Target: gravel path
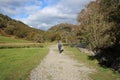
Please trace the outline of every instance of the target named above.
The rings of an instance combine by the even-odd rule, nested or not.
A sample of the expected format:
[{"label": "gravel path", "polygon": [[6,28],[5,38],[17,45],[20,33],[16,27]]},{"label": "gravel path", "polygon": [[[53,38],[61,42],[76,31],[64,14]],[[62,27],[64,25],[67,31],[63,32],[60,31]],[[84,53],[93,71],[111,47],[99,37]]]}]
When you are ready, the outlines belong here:
[{"label": "gravel path", "polygon": [[78,63],[76,60],[72,59],[66,55],[65,56],[64,52],[61,54],[58,53],[56,49],[57,49],[56,46],[52,46],[51,45],[50,50],[49,54],[46,57],[38,66],[38,67],[31,71],[30,78],[32,80],[92,80],[88,75],[88,74],[93,72],[94,70],[95,69],[91,69],[87,67],[82,63]]}]

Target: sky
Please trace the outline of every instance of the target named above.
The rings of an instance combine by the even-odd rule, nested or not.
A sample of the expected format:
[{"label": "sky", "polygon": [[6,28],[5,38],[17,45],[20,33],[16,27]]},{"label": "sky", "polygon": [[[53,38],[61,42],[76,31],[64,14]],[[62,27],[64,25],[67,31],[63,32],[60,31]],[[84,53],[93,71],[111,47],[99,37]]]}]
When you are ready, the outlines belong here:
[{"label": "sky", "polygon": [[68,23],[77,24],[77,23],[76,19],[79,12],[91,1],[93,0],[0,0],[0,13],[5,14],[3,15],[8,15],[10,17],[14,19],[19,20],[28,25],[31,27],[39,29],[46,30],[55,25],[61,23]]}]

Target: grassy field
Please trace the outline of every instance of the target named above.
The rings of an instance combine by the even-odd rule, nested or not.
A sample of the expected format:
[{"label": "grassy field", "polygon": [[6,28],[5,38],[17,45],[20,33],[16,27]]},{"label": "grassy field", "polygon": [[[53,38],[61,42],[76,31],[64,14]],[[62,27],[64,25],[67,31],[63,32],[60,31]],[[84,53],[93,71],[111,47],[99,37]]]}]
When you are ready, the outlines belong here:
[{"label": "grassy field", "polygon": [[28,41],[20,39],[17,39],[9,37],[0,36],[0,49],[11,48],[24,48],[37,47],[43,47],[47,45],[44,43],[35,43]]},{"label": "grassy field", "polygon": [[95,73],[90,75],[93,80],[120,80],[120,74],[118,73],[116,73],[111,70],[107,68],[102,68],[104,67],[99,66],[97,60],[91,60],[89,56],[90,55],[84,54],[86,53],[81,53],[78,49],[74,48],[66,47],[66,50],[65,50],[67,54],[68,55],[75,59],[76,59],[80,62],[84,63],[88,66],[96,69],[96,72]]},{"label": "grassy field", "polygon": [[42,47],[40,48],[47,46],[47,44],[43,43],[0,43],[0,49],[11,48],[25,48],[38,47]]},{"label": "grassy field", "polygon": [[46,56],[48,52],[48,48],[44,48],[46,47],[42,48],[21,48],[5,49],[0,49],[0,80],[29,80],[29,75],[30,71],[38,65],[42,59]]},{"label": "grassy field", "polygon": [[29,43],[30,41],[20,39],[16,39],[11,37],[8,37],[0,36],[0,43]]}]

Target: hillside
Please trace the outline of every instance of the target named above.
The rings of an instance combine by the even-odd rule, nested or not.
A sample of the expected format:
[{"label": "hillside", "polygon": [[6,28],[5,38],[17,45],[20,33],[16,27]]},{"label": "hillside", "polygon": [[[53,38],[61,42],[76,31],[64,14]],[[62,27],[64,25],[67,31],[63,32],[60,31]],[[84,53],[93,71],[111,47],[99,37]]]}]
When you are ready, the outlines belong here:
[{"label": "hillside", "polygon": [[8,36],[13,36],[17,38],[20,38],[32,41],[37,42],[43,42],[43,37],[44,31],[32,28],[22,22],[12,19],[9,17],[5,15],[1,14],[0,15],[0,35],[6,36],[10,37]]},{"label": "hillside", "polygon": [[[65,42],[65,43],[71,43],[74,44],[78,42],[78,37],[76,36],[78,33],[80,29],[80,27],[78,27],[77,25],[69,24],[69,23],[61,23],[61,24],[58,24],[52,27],[47,31],[47,35],[49,39],[49,37],[51,38],[51,41],[54,41],[54,40],[60,40],[61,39],[63,42]],[[53,33],[54,33],[54,34]],[[51,36],[51,37],[50,36]]]},{"label": "hillside", "polygon": [[58,24],[56,25],[51,27],[48,31],[51,32],[63,32],[61,31],[71,32],[78,29],[78,26],[76,25],[71,24],[67,23],[60,23],[62,24]]}]

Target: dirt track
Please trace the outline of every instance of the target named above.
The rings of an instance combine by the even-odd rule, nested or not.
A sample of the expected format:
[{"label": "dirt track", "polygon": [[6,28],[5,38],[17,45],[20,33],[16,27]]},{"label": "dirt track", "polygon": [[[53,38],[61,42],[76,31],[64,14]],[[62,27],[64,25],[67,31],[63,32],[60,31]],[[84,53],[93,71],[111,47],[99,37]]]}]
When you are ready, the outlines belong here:
[{"label": "dirt track", "polygon": [[51,45],[50,50],[49,54],[46,57],[38,66],[38,67],[31,71],[30,78],[32,80],[92,80],[88,75],[88,74],[93,72],[94,70],[95,69],[91,69],[87,67],[82,63],[78,63],[76,60],[72,59],[68,56],[64,54],[64,52],[61,54],[58,53],[57,50],[56,46],[52,46]]}]

